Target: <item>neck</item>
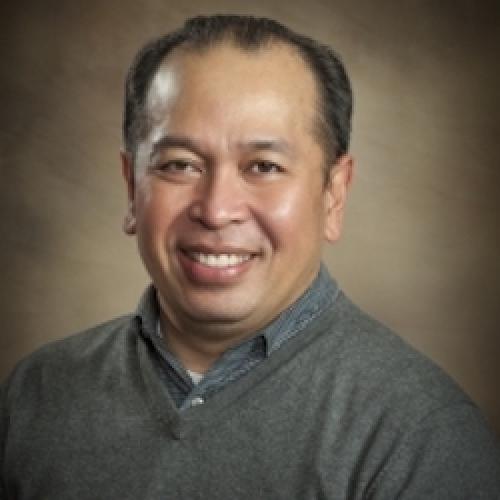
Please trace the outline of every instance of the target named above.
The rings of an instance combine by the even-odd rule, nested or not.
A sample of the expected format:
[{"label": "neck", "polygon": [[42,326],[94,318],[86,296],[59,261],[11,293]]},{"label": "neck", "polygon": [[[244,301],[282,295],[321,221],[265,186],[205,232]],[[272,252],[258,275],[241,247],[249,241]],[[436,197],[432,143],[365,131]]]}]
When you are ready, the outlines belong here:
[{"label": "neck", "polygon": [[[242,334],[238,336],[230,335],[223,335],[219,330],[218,334],[205,329],[201,331],[193,325],[190,327],[179,327],[173,324],[162,310],[160,314],[160,324],[168,350],[181,362],[185,369],[194,371],[200,373],[206,373],[209,369],[226,350],[242,341],[251,335]],[[194,334],[191,332],[198,332]]]}]

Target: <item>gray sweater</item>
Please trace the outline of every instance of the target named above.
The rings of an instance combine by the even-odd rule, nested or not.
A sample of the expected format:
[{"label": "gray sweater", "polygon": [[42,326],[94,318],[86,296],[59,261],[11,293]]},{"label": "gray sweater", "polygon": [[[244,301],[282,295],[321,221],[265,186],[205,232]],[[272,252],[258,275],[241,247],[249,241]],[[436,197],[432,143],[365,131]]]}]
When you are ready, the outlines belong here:
[{"label": "gray sweater", "polygon": [[478,409],[442,371],[356,307],[340,292],[334,305],[262,363],[204,403],[179,413],[165,389],[152,358],[151,346],[139,333],[135,317],[122,317],[78,335],[48,345],[21,362],[3,388],[0,437],[1,499],[155,500],[356,499],[500,499],[500,452]]}]

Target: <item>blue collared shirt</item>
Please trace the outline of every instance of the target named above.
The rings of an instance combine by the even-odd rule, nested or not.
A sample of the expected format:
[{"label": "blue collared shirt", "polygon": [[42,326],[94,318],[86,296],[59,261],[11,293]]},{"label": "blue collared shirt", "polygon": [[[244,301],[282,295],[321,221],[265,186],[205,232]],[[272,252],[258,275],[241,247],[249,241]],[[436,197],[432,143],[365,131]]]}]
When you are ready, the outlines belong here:
[{"label": "blue collared shirt", "polygon": [[222,389],[228,384],[238,379],[268,357],[288,340],[298,334],[315,318],[333,303],[338,292],[338,287],[322,263],[319,273],[311,285],[298,300],[277,316],[275,320],[250,338],[224,352],[221,356],[205,374],[199,383],[195,384],[179,360],[168,350],[159,326],[159,307],[154,286],[148,287],[140,302],[137,315],[141,322],[141,333],[151,343],[158,362],[159,375],[163,380],[167,390],[180,411],[197,404],[201,404],[212,395]]}]

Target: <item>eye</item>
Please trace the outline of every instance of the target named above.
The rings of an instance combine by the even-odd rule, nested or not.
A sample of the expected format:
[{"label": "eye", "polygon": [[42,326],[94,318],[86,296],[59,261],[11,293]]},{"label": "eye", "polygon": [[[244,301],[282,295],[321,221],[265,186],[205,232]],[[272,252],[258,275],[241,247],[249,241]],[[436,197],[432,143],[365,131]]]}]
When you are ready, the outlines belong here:
[{"label": "eye", "polygon": [[249,170],[253,173],[258,174],[270,174],[283,172],[285,170],[279,164],[269,161],[262,160],[252,163]]},{"label": "eye", "polygon": [[191,161],[177,159],[165,162],[158,166],[158,170],[162,172],[177,175],[195,175],[199,173],[200,169],[194,165]]}]

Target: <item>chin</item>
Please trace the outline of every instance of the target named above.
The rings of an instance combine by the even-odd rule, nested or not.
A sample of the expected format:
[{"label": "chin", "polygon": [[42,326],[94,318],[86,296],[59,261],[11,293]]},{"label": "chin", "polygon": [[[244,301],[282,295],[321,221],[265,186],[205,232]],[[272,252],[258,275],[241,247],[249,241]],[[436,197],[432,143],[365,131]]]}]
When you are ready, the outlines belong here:
[{"label": "chin", "polygon": [[236,324],[246,320],[251,313],[247,311],[237,310],[225,308],[197,308],[189,310],[188,315],[193,321],[198,322],[218,323],[225,324]]},{"label": "chin", "polygon": [[227,299],[209,303],[205,301],[203,303],[189,302],[183,304],[186,314],[193,322],[197,322],[227,324],[232,324],[236,326],[241,323],[246,321],[252,315],[253,309],[247,301],[239,300],[237,304],[232,304]]}]

